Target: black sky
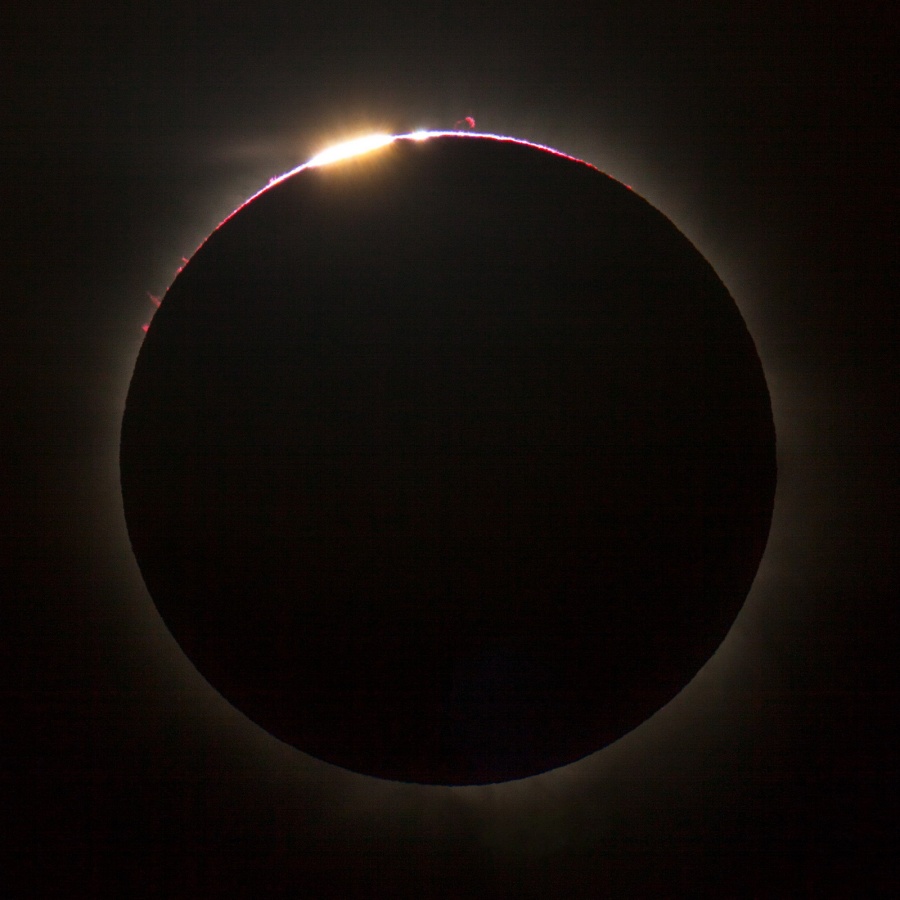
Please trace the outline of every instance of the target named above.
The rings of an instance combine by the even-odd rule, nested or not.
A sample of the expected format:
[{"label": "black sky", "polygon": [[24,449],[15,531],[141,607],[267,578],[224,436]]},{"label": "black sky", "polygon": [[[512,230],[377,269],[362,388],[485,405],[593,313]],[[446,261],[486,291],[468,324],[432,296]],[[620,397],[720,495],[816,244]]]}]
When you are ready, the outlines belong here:
[{"label": "black sky", "polygon": [[[258,894],[286,887],[300,896],[494,895],[783,895],[793,890],[863,893],[890,886],[895,814],[886,798],[895,778],[892,555],[896,430],[894,309],[896,106],[887,5],[610,3],[370,5],[284,3],[220,6],[181,2],[110,10],[103,4],[21,4],[2,13],[2,382],[5,474],[2,518],[7,702],[3,771],[13,878],[25,896],[54,888],[66,896]],[[542,778],[486,789],[415,788],[360,778],[320,764],[274,741],[229,708],[179,654],[143,588],[126,540],[118,491],[117,442],[125,392],[151,305],[206,234],[249,194],[333,141],[365,131],[449,127],[468,114],[483,131],[512,134],[581,156],[631,186],[672,219],[709,259],[733,294],[755,339],[769,379],[779,443],[779,484],[770,543],[750,598],[724,646],[688,689],[654,719],[605,752]]]}]

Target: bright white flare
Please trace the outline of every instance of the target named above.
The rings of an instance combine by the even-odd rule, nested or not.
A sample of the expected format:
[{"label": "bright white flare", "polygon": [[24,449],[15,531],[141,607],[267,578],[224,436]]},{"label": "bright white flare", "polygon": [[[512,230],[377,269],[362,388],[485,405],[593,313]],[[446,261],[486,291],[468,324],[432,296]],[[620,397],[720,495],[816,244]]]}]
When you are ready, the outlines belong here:
[{"label": "bright white flare", "polygon": [[386,134],[371,134],[335,145],[326,149],[313,157],[306,163],[307,167],[320,166],[366,153],[392,143],[397,137]]}]

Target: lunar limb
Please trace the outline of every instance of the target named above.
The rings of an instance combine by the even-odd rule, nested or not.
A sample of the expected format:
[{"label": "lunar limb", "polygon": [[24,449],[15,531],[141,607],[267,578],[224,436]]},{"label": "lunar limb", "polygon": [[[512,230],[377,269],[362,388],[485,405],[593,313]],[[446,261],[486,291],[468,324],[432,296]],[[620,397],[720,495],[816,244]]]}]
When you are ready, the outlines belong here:
[{"label": "lunar limb", "polygon": [[129,536],[147,587],[171,633],[207,680],[241,711],[281,740],[328,762],[370,775],[420,783],[475,784],[525,777],[572,762],[617,740],[672,698],[715,651],[746,597],[768,536],[775,485],[775,440],[767,387],[755,348],[735,303],[711,267],[669,220],[629,189],[581,161],[515,140],[449,133],[383,138],[374,152],[334,154],[273,182],[222,224],[180,271],[152,319],[135,367],[121,430],[121,480]]}]

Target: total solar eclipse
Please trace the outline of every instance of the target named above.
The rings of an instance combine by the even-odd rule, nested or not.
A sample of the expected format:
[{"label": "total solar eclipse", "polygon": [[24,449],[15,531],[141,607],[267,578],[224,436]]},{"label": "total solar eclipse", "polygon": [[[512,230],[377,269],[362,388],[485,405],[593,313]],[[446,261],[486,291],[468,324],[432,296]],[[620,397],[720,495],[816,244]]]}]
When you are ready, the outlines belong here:
[{"label": "total solar eclipse", "polygon": [[631,190],[582,161],[525,142],[483,135],[428,133],[372,140],[319,158],[270,184],[215,230],[175,278],[148,330],[130,384],[121,433],[121,483],[129,536],[146,585],[170,631],[204,677],[236,707],[277,738],[326,762],[377,777],[432,784],[481,784],[525,777],[573,762],[625,735],[673,697],[716,650],[745,599],[766,543],[776,487],[775,440],[768,390],[756,349],[736,305],[710,265],[667,218]]}]

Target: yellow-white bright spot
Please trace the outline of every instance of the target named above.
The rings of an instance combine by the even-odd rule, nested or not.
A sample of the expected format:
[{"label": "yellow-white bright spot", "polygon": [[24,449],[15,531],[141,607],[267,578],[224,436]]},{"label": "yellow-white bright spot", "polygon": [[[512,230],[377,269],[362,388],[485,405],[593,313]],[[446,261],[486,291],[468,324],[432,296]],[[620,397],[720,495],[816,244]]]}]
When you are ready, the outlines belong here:
[{"label": "yellow-white bright spot", "polygon": [[379,148],[391,143],[395,140],[394,136],[386,134],[372,134],[344,142],[328,148],[317,154],[308,161],[307,166],[319,166],[363,154]]}]

